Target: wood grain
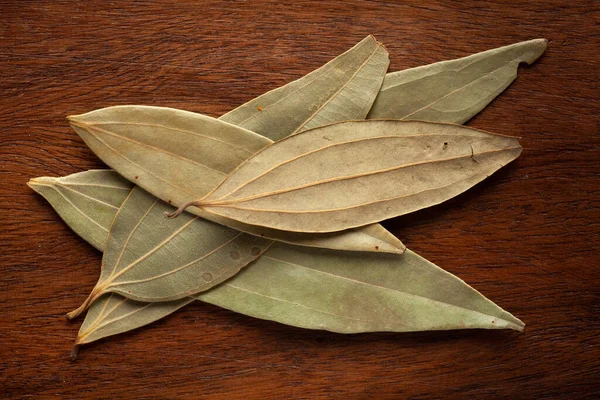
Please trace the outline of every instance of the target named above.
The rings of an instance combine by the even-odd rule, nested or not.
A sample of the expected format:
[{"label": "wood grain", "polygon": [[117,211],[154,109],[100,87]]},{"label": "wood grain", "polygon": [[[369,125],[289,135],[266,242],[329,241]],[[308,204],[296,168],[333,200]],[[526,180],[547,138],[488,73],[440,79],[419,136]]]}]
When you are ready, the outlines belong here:
[{"label": "wood grain", "polygon": [[[390,2],[384,1],[195,1],[161,2],[0,1],[0,195],[1,199],[0,302],[0,398],[111,398],[134,399],[177,398],[532,398],[574,399],[598,397],[600,370],[600,278],[599,135],[600,3],[583,0]],[[80,322],[68,323],[63,314],[79,305],[96,282],[101,256],[60,222],[50,207],[24,184],[31,176],[57,176],[103,166],[65,122],[65,116],[116,104],[143,104],[175,107],[217,116],[256,96],[310,72],[369,34],[373,34],[389,48],[392,71],[456,57],[541,36],[551,40],[546,54],[531,68],[523,68],[517,81],[470,124],[475,127],[523,137],[524,152],[519,160],[467,193],[440,206],[385,223],[410,248],[463,279],[528,324],[524,333],[469,331],[413,334],[369,334],[349,336],[303,330],[249,318],[198,302],[149,327],[83,348],[78,362],[69,362],[68,354]]]}]

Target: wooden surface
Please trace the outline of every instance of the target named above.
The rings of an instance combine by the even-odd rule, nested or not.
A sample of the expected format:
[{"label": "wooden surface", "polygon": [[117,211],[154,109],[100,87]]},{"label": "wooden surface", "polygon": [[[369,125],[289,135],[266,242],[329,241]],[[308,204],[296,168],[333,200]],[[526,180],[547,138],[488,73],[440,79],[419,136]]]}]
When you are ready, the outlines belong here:
[{"label": "wooden surface", "polygon": [[[81,2],[77,1],[0,1],[0,194],[1,198],[0,267],[0,398],[319,398],[532,398],[573,399],[598,397],[600,377],[600,278],[599,135],[600,5],[590,0],[489,2],[410,1],[396,4],[382,1],[275,1]],[[475,127],[522,137],[524,152],[519,160],[468,192],[444,204],[385,224],[415,251],[462,278],[527,324],[525,332],[464,331],[410,334],[365,334],[350,336],[302,330],[239,315],[198,302],[149,327],[83,348],[77,362],[69,362],[68,354],[80,322],[68,323],[63,315],[80,304],[97,279],[101,255],[66,228],[46,202],[24,184],[29,178],[43,175],[58,176],[103,166],[66,123],[65,116],[111,105],[142,104],[174,107],[217,116],[264,92],[304,75],[352,46],[369,33],[384,42],[391,55],[391,71],[457,57],[527,39],[544,37],[550,40],[547,52],[532,68],[522,68],[518,80],[470,124]]]}]

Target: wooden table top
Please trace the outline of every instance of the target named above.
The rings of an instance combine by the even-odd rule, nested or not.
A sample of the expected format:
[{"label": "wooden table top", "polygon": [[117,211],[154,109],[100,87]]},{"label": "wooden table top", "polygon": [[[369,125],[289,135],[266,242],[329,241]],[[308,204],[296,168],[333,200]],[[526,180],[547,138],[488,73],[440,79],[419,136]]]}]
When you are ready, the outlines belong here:
[{"label": "wooden table top", "polygon": [[[362,1],[182,1],[172,2],[88,1],[0,1],[0,216],[0,398],[108,398],[131,399],[178,398],[550,398],[579,399],[600,395],[600,252],[600,162],[600,4],[589,0],[410,2]],[[72,233],[42,198],[25,185],[28,178],[45,175],[58,176],[104,166],[66,124],[65,116],[112,105],[141,104],[174,107],[217,116],[254,97],[308,73],[355,44],[371,33],[390,50],[390,72],[457,57],[541,36],[550,40],[547,52],[531,67],[523,67],[512,86],[469,124],[474,127],[522,137],[523,155],[515,162],[466,193],[439,206],[384,223],[406,246],[460,277],[527,324],[525,331],[469,331],[343,335],[299,329],[251,318],[197,302],[153,325],[84,347],[77,362],[69,361],[69,351],[81,321],[68,323],[63,315],[80,304],[96,281],[102,255]]]}]

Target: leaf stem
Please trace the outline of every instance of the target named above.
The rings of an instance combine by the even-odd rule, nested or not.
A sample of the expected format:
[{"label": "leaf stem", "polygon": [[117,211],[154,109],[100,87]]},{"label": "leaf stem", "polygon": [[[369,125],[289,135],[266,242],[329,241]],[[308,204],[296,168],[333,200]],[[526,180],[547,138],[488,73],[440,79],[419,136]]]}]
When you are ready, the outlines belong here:
[{"label": "leaf stem", "polygon": [[182,205],[176,210],[174,212],[168,213],[170,212],[165,212],[164,215],[169,218],[175,218],[185,211],[186,208],[193,206],[199,206],[203,204],[204,203],[200,200],[194,200],[187,202]]},{"label": "leaf stem", "polygon": [[71,361],[75,361],[79,353],[80,345],[78,344],[74,344],[71,351],[70,356]]},{"label": "leaf stem", "polygon": [[102,291],[97,288],[95,289],[94,289],[83,303],[83,304],[76,309],[66,314],[66,319],[71,320],[77,317],[82,313],[88,309],[90,305],[98,296]]}]

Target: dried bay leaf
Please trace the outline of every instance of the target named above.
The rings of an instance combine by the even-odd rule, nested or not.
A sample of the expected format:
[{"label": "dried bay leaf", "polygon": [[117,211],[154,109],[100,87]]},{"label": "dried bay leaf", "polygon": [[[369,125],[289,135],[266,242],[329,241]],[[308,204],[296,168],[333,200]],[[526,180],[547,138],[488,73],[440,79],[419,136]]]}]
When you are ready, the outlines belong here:
[{"label": "dried bay leaf", "polygon": [[[78,228],[85,228],[90,222],[88,218],[81,216],[77,208],[82,209],[84,214],[87,214],[102,225],[104,219],[96,217],[93,207],[84,207],[92,204],[88,202],[75,203],[67,201],[64,197],[48,195],[39,191],[52,205],[76,232],[83,238],[97,247],[103,246],[110,224],[106,223],[104,229],[100,229],[96,224],[91,224],[92,229],[88,230]],[[397,94],[398,99],[391,99],[394,106],[385,110],[380,108],[383,103],[377,103],[377,108],[384,111],[378,111],[377,117],[382,118],[390,117],[401,118],[407,115],[406,111],[401,111],[400,114],[395,113],[395,107],[401,108],[406,102],[407,109],[411,109],[410,102],[419,100],[414,92],[409,92],[410,85],[397,85],[397,88],[389,87],[389,82],[396,83],[391,79],[396,75],[402,75],[408,77],[422,77],[424,69],[434,66],[452,66],[453,61],[449,61],[431,65],[388,74],[383,88],[382,89],[386,91],[387,101],[392,93]],[[126,303],[131,303],[135,305],[140,305],[142,311],[136,314],[135,320],[142,326],[166,315],[178,308],[180,308],[173,305],[182,301],[155,303],[148,303],[143,306],[139,303],[131,300],[127,300],[116,294],[103,297],[93,304],[86,318],[86,322],[88,322],[88,318],[92,318],[94,308],[101,305],[105,298],[110,297],[123,299]],[[447,112],[443,113],[429,113],[428,120],[442,122],[448,122],[457,121],[451,113]],[[464,92],[470,92],[474,99],[477,93],[481,93],[480,85],[485,84],[485,80],[479,79],[461,89]],[[132,322],[133,318],[129,316],[126,318],[116,318],[115,321],[116,326],[120,326],[125,330],[129,330],[136,327]],[[467,115],[464,120],[471,118],[479,110],[471,107],[460,112],[469,112],[473,115]],[[118,202],[122,201],[123,195],[109,189],[108,190]],[[106,333],[104,328],[101,328],[96,331],[105,333],[102,337],[110,335],[112,333]],[[158,313],[156,317],[152,318],[158,308],[165,314]],[[112,172],[108,172],[115,175],[116,178],[122,179]],[[95,236],[103,238],[98,241]],[[260,131],[259,127],[252,130]],[[214,289],[207,293],[216,292]],[[222,305],[226,308],[231,308],[226,305]],[[97,203],[102,205],[102,200]],[[127,309],[124,306],[120,310]],[[81,174],[88,174],[87,171]],[[123,184],[127,184],[124,179]],[[71,212],[71,217],[67,214]],[[240,309],[235,311],[242,312]],[[381,97],[383,93],[378,94]],[[75,226],[77,223],[80,227]],[[90,339],[93,335],[88,336]],[[173,308],[169,308],[172,304]]]},{"label": "dried bay leaf", "polygon": [[[112,170],[90,170],[58,178],[50,177],[40,177],[31,179],[27,184],[46,199],[59,215],[79,236],[99,250],[104,251],[109,230],[120,207],[135,186]],[[80,194],[83,199],[81,202],[76,196],[68,197],[54,194],[64,189],[65,184],[76,180],[78,191],[71,190],[71,193]],[[100,186],[104,187],[101,193],[92,190]],[[127,187],[127,191],[123,191],[122,187]],[[104,206],[109,203],[110,207]],[[68,188],[73,189],[75,185]]]},{"label": "dried bay leaf", "polygon": [[547,39],[536,39],[498,48],[454,60],[441,62],[387,74],[379,94],[367,118],[392,118],[455,123],[462,124],[479,112],[516,79],[519,63],[532,64],[546,49]]},{"label": "dried bay leaf", "polygon": [[[136,155],[143,160],[152,160],[156,146],[147,143],[137,134],[142,130],[145,136],[162,141],[160,156],[156,161],[160,168],[175,173],[182,179],[193,178],[185,173],[191,168],[202,167],[205,172],[195,178],[197,190],[213,189],[223,177],[219,175],[229,171],[254,152],[271,141],[251,132],[217,120],[175,110],[146,107],[114,107],[105,113],[94,113],[96,129],[109,135],[113,139],[123,133],[131,143],[139,144]],[[287,91],[276,90],[266,97],[272,100],[282,100],[294,94],[293,107],[282,108],[283,103],[260,107],[261,111],[275,112],[294,126],[296,132],[316,121],[330,122],[348,115],[366,116],[379,89],[389,62],[387,52],[371,36],[337,59],[328,66],[330,72],[317,71],[311,75],[329,83],[342,81],[334,91],[323,83],[304,83],[308,78],[286,86]],[[355,229],[339,234],[319,235],[300,235],[282,232],[278,238],[300,244],[364,251],[376,251],[402,253],[406,247],[379,224],[361,229]],[[77,315],[104,292],[117,290],[131,299],[160,301],[149,297],[153,290],[148,288],[144,294],[139,292],[139,280],[132,281],[138,290],[118,281],[119,288],[115,289],[113,283],[101,280],[83,305],[68,315],[72,318]],[[250,242],[259,238],[239,233],[236,237],[236,242],[240,247],[237,253],[250,254],[255,258],[260,254]],[[353,104],[362,111],[356,111],[352,106],[340,108],[338,97],[344,99],[353,89],[364,92]],[[144,187],[145,180],[160,179],[157,174],[147,173],[143,169],[132,180]],[[203,226],[205,234],[215,233],[214,237],[219,238],[218,229],[203,221],[196,221],[192,226]],[[176,257],[176,264],[172,267],[180,281],[190,268],[182,273]],[[217,265],[214,270],[223,272],[222,276],[228,277],[227,265]],[[125,146],[117,141],[110,149],[118,154]],[[168,170],[172,155],[178,160],[175,170]],[[257,235],[269,237],[271,232],[265,230],[251,231]],[[144,216],[155,219],[158,214],[153,209]],[[165,248],[173,244],[170,236],[161,247]],[[186,137],[190,139],[198,148],[186,146]],[[310,110],[305,119],[298,119],[304,110]],[[189,295],[189,291],[178,290],[177,296]],[[126,162],[139,166],[135,161],[125,157]],[[210,251],[199,246],[197,252]],[[261,240],[266,247],[271,241]],[[162,197],[170,203],[178,201]],[[233,224],[237,229],[244,228],[238,224]],[[253,115],[259,112],[251,107]],[[241,258],[247,264],[250,259]],[[211,285],[220,282],[210,280]]]},{"label": "dried bay leaf", "polygon": [[[387,74],[382,87],[368,117],[373,118],[407,118],[416,110],[430,110],[426,115],[422,115],[423,119],[432,122],[450,122],[461,123],[471,118],[509,85],[516,75],[518,64],[522,62],[531,63],[541,55],[545,49],[547,41],[543,39],[536,39],[491,50],[455,60],[446,61]],[[363,51],[372,48],[374,40],[368,37],[350,50],[314,72],[300,79],[266,94],[239,107],[220,118],[233,123],[240,123],[247,128],[264,135],[269,133],[270,120],[264,118],[265,114],[256,112],[261,105],[271,104],[270,109],[275,109],[274,115],[286,115],[287,102],[277,102],[281,98],[292,95],[299,98],[311,92],[304,89],[315,82],[332,80],[328,74],[334,65],[339,67],[339,57],[361,58],[349,55],[359,47]],[[444,109],[443,104],[452,99],[467,99],[478,106],[463,107],[459,110]],[[449,76],[460,75],[459,81],[470,82],[461,86],[460,90],[450,89],[442,83]],[[312,246],[313,235],[301,239],[297,237],[287,239],[288,242]],[[436,90],[413,91],[415,82],[427,83]],[[364,248],[372,248],[368,238],[358,234],[351,241],[366,241]],[[383,242],[394,238],[381,228],[379,233]],[[332,243],[331,248],[345,248],[346,243]],[[434,105],[437,112],[430,111]],[[253,119],[253,113],[257,115],[258,119]],[[381,251],[386,251],[386,247],[382,246]],[[90,239],[93,245],[99,246]]]},{"label": "dried bay leaf", "polygon": [[[342,252],[323,250],[314,250],[276,242],[267,252],[231,279],[212,289],[194,296],[199,300],[246,315],[302,328],[325,330],[346,334],[383,331],[401,332],[460,329],[510,329],[522,331],[525,325],[518,319],[496,305],[457,277],[445,271],[409,250],[399,256],[370,253],[355,253],[351,255]],[[105,337],[137,328],[155,321],[174,312],[192,299],[161,303],[139,303],[114,294],[109,298],[102,297],[92,305],[76,339],[76,347]],[[99,309],[112,310],[103,318],[99,318]],[[117,308],[106,303],[119,304]]]},{"label": "dried bay leaf", "polygon": [[43,177],[30,180],[28,184],[31,188],[40,194],[50,203],[65,222],[79,235],[100,251],[104,249],[108,231],[116,213],[125,199],[129,194],[133,185],[111,170],[91,170],[59,178]]},{"label": "dried bay leaf", "polygon": [[408,213],[440,203],[465,191],[517,157],[521,151],[517,138],[497,135],[457,125],[387,120],[367,120],[338,123],[306,131],[279,141],[255,154],[225,179],[219,187],[203,198],[181,206],[177,213],[190,205],[191,212],[203,215],[210,213],[247,223],[276,229],[303,232],[331,232],[369,224]]},{"label": "dried bay leaf", "polygon": [[243,127],[275,141],[290,135],[318,126],[350,119],[365,119],[378,93],[389,64],[389,56],[383,45],[375,40],[373,36],[368,36],[351,49],[337,57],[322,67],[297,80],[258,97],[222,116],[221,120]]},{"label": "dried bay leaf", "polygon": [[[275,243],[258,259],[228,281],[194,297],[201,300],[242,314],[305,328],[330,330],[335,332],[352,333],[380,330],[424,330],[474,328],[523,330],[522,322],[497,306],[461,280],[408,250],[402,256],[316,251],[290,245]],[[189,302],[190,298],[165,302],[142,303],[127,299],[114,292],[93,302],[77,337],[75,351],[79,345],[146,325],[172,313]],[[90,237],[106,236],[109,225],[104,228],[92,223],[91,228],[82,232],[82,237],[90,242]],[[118,202],[121,197],[120,189],[108,188],[102,194],[103,201]],[[381,321],[360,314],[365,312],[374,313]],[[58,209],[56,202],[70,203],[59,197],[52,205]],[[343,308],[339,299],[352,299]],[[418,315],[423,308],[428,308],[431,314]],[[85,212],[94,212],[91,207],[81,209]],[[374,310],[364,308],[379,304]],[[88,217],[77,216],[85,221],[89,221]],[[80,179],[85,177],[85,172],[80,174]],[[401,322],[404,318],[413,322]]]},{"label": "dried bay leaf", "polygon": [[[368,36],[354,47],[310,74],[247,103],[224,115],[220,119],[257,132],[274,134],[273,127],[277,127],[277,138],[304,130],[315,124],[335,122],[350,118],[365,118],[379,90],[389,63],[388,52],[372,36]],[[202,132],[194,132],[195,121],[192,113],[186,113],[187,122],[178,121],[185,116],[144,108],[134,121],[127,121],[127,115],[133,111],[129,109],[119,109],[115,120],[125,124],[119,128],[126,129],[125,125],[143,130],[152,129],[168,135],[177,132],[185,143],[185,134],[198,133],[208,147],[196,151],[191,159],[210,168],[202,175],[209,178],[202,183],[206,188],[213,189],[216,181],[223,178],[218,176],[219,172],[227,171],[241,163],[235,156],[243,156],[243,150],[255,153],[256,137],[249,138],[250,145],[238,142],[236,132],[226,130],[234,138],[227,138],[226,143],[218,143],[218,137]],[[257,228],[218,218],[217,222],[258,235],[305,246],[364,251],[402,253],[405,248],[401,241],[378,224],[333,234],[308,235]],[[126,177],[144,187],[145,173]],[[226,154],[225,160],[211,160],[212,150]],[[144,112],[159,113],[159,119],[147,118]],[[172,143],[166,143],[165,152],[173,151]],[[204,151],[209,151],[208,158],[198,156]],[[116,115],[110,115],[102,122],[109,122]],[[194,144],[202,145],[198,139],[194,138]],[[262,146],[271,143],[267,138]],[[190,156],[184,150],[183,157]],[[167,201],[172,199],[162,198]]]},{"label": "dried bay leaf", "polygon": [[271,245],[272,241],[237,231],[189,214],[184,215],[181,221],[168,221],[163,214],[173,208],[136,186],[117,212],[110,230],[103,259],[100,279],[85,302],[76,310],[68,314],[69,319],[75,317],[88,308],[93,301],[107,293],[117,293],[136,301],[161,302],[181,299],[208,289],[228,279],[259,256]]},{"label": "dried bay leaf", "polygon": [[[229,281],[196,297],[200,300],[251,316],[309,329],[320,329],[341,333],[388,331],[400,332],[472,328],[524,330],[522,322],[487,299],[463,281],[407,249],[402,255],[363,253],[348,254],[343,252],[303,248],[277,242],[262,256]],[[265,286],[266,281],[275,283]]]},{"label": "dried bay leaf", "polygon": [[[72,126],[94,152],[121,175],[168,203],[179,205],[209,192],[247,157],[272,142],[268,139],[239,127],[199,114],[168,108],[140,106],[117,106],[98,110],[79,116],[70,118]],[[202,217],[250,234],[299,245],[358,251],[368,251],[402,253],[405,248],[401,242],[379,225],[345,231],[338,233],[318,235],[294,233],[256,227],[208,213]]]},{"label": "dried bay leaf", "polygon": [[195,300],[195,298],[186,298],[174,301],[147,303],[137,302],[113,293],[102,296],[102,297],[91,305],[84,321],[79,331],[75,344],[71,353],[71,358],[75,360],[80,345],[92,342],[103,338],[132,330],[149,324],[160,319]]}]

